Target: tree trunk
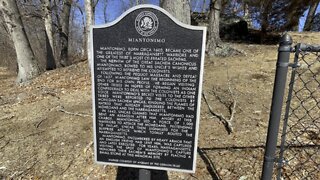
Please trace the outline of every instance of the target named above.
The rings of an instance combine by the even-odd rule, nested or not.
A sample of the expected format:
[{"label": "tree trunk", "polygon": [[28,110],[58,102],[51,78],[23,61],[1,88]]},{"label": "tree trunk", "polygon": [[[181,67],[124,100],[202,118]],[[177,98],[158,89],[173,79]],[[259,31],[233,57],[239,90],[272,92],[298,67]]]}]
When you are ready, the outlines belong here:
[{"label": "tree trunk", "polygon": [[160,2],[160,6],[165,9],[172,15],[176,18],[183,23],[187,24],[191,24],[190,6],[188,0],[163,0]]},{"label": "tree trunk", "polygon": [[62,66],[67,66],[71,64],[69,59],[68,56],[68,50],[69,32],[69,24],[70,12],[72,1],[73,0],[64,0],[63,2],[63,6],[61,14],[61,18],[60,23],[61,21],[61,27],[59,28],[60,42],[61,46],[60,55],[60,62]]},{"label": "tree trunk", "polygon": [[0,0],[0,9],[2,12],[8,29],[11,35],[14,45],[17,57],[18,69],[18,73],[17,82],[20,83],[27,81],[39,75],[40,74],[40,70],[29,42],[21,19],[20,13],[15,0]]},{"label": "tree trunk", "polygon": [[54,50],[54,44],[52,24],[52,14],[50,0],[45,0],[41,2],[43,3],[43,5],[44,19],[46,39],[47,60],[47,65],[46,69],[49,70],[55,69],[56,67],[55,57]]},{"label": "tree trunk", "polygon": [[104,17],[104,22],[107,23],[108,22],[107,11],[108,0],[105,0],[104,3],[103,9]]},{"label": "tree trunk", "polygon": [[206,9],[206,0],[203,0],[202,8],[201,12],[204,13],[205,13]]},{"label": "tree trunk", "polygon": [[215,55],[215,51],[217,47],[221,42],[219,31],[220,12],[221,8],[221,0],[212,0],[210,5],[209,22],[208,33],[207,50],[210,55]]},{"label": "tree trunk", "polygon": [[286,18],[287,22],[286,23],[282,28],[281,30],[284,31],[298,31],[299,21],[300,18],[307,9],[309,5],[309,2],[304,0],[296,0],[294,1],[290,1],[290,2],[286,7],[284,10],[284,11],[286,14]]},{"label": "tree trunk", "polygon": [[243,2],[243,11],[244,15],[243,17],[244,19],[247,23],[249,28],[252,28],[253,23],[252,22],[251,13],[250,15],[249,7],[247,3]]},{"label": "tree trunk", "polygon": [[305,24],[303,30],[306,31],[310,31],[311,29],[311,28],[313,21],[314,16],[317,8],[319,4],[319,0],[318,2],[316,1],[314,2],[310,5],[309,11],[305,22]]},{"label": "tree trunk", "polygon": [[261,16],[261,30],[262,34],[266,34],[267,30],[269,26],[269,14],[272,7],[272,1],[266,0],[264,0],[263,2],[262,0],[261,13],[262,11]]},{"label": "tree trunk", "polygon": [[88,50],[90,43],[89,32],[90,34],[90,26],[94,24],[94,12],[93,7],[92,0],[85,0],[85,6],[86,18],[85,35],[84,52],[84,56],[88,59],[89,65],[91,65],[90,58],[86,57],[88,56]]},{"label": "tree trunk", "polygon": [[292,31],[298,31],[299,30],[299,26],[300,18],[299,16],[294,17],[296,18],[292,18],[295,20],[292,20],[292,27],[289,29]]}]

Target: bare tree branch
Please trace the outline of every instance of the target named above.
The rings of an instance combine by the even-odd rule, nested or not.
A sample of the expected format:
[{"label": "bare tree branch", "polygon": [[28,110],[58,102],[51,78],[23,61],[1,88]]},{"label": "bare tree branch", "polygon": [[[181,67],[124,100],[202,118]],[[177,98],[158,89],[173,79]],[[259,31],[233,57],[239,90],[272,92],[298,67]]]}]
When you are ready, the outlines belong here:
[{"label": "bare tree branch", "polygon": [[23,16],[21,17],[28,18],[33,18],[44,19],[43,15],[42,14],[38,14],[35,12],[31,13],[25,13],[21,14]]},{"label": "bare tree branch", "polygon": [[63,112],[67,114],[76,116],[85,117],[93,117],[89,114],[78,113],[66,111],[63,106],[59,106],[58,109],[58,111]]},{"label": "bare tree branch", "polygon": [[[0,23],[2,24],[5,31],[9,34],[10,34],[9,30],[6,25],[5,22]],[[0,13],[0,15],[1,15],[1,14]]]},{"label": "bare tree branch", "polygon": [[94,10],[99,2],[99,0],[97,0],[94,2],[93,0],[92,4],[93,2],[92,6]]},{"label": "bare tree branch", "polygon": [[7,146],[10,142],[11,141],[7,141],[1,148],[0,146],[0,150]]},{"label": "bare tree branch", "polygon": [[103,8],[104,18],[105,23],[107,23],[107,14],[106,9],[107,11],[108,0],[104,0],[104,4]]},{"label": "bare tree branch", "polygon": [[5,116],[0,118],[0,122],[2,120],[6,120],[9,119],[7,120],[14,118],[12,117],[16,117],[13,115],[9,115],[11,116]]},{"label": "bare tree branch", "polygon": [[48,119],[46,118],[43,119],[36,124],[36,128],[39,128],[42,123],[46,120]]},{"label": "bare tree branch", "polygon": [[228,120],[223,114],[221,114],[214,112],[213,108],[212,108],[207,99],[206,94],[203,90],[202,94],[205,101],[211,114],[219,119],[224,125],[226,129],[229,134],[233,132],[233,127],[231,123],[231,122],[233,118]]},{"label": "bare tree branch", "polygon": [[[231,87],[231,84],[229,74],[229,68],[227,63],[227,73],[228,89],[230,96],[231,94],[232,101],[231,105],[228,107],[230,115],[230,118],[228,119],[222,114],[214,112],[213,108],[211,106],[208,101],[207,96],[206,98],[206,94],[203,90],[202,94],[205,101],[208,107],[211,114],[219,119],[224,125],[229,134],[233,132],[234,130],[232,123],[233,122],[236,111],[237,102],[233,91]],[[218,96],[218,100],[222,103],[222,101]]]}]

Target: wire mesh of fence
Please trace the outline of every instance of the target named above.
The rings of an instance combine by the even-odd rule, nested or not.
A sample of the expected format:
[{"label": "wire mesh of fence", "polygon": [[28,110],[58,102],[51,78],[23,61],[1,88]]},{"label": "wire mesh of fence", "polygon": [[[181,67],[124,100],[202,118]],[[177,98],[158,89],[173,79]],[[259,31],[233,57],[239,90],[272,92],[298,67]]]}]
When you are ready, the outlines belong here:
[{"label": "wire mesh of fence", "polygon": [[277,179],[320,179],[320,46],[311,46],[300,44],[296,46],[295,58],[294,63],[291,65],[293,68],[290,81],[283,126],[281,139],[280,152],[278,160],[277,173]]}]

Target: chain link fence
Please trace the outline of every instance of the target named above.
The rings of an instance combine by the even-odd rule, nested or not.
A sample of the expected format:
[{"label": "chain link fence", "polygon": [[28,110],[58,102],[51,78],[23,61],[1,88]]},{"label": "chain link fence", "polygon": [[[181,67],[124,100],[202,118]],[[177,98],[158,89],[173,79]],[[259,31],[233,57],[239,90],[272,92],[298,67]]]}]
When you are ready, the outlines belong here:
[{"label": "chain link fence", "polygon": [[296,49],[295,58],[290,82],[285,115],[282,133],[280,152],[277,173],[278,179],[320,179],[320,97],[320,47],[308,46],[309,45],[297,44]]},{"label": "chain link fence", "polygon": [[[263,180],[268,180],[275,177],[279,180],[282,179],[308,179],[306,180],[320,179],[320,46],[316,46],[301,44],[296,45],[295,48],[291,48],[292,40],[290,36],[285,35],[280,44],[275,84],[269,124],[268,134],[264,162],[262,177]],[[280,123],[281,112],[286,83],[287,72],[289,68],[292,68],[288,91],[288,95],[285,107],[284,121]],[[278,146],[277,139],[280,124],[282,124],[280,146]],[[294,51],[294,62],[289,64],[290,54]]]}]

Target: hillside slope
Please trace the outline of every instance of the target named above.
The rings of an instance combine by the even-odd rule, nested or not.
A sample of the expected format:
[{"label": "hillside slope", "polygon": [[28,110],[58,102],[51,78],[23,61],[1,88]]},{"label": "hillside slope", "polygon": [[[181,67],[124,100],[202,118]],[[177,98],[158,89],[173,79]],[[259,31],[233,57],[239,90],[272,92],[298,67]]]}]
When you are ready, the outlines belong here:
[{"label": "hillside slope", "polygon": [[[96,165],[93,161],[93,149],[92,144],[93,138],[92,125],[91,78],[86,61],[69,67],[47,72],[27,84],[19,86],[15,84],[15,75],[2,66],[0,69],[0,179],[4,178],[51,179],[83,179],[87,178],[96,179],[114,179],[117,175],[117,167]],[[216,112],[228,117],[230,116],[228,106],[237,101],[235,116],[232,125],[235,131],[229,135],[221,121],[209,113],[207,104],[202,99],[199,141],[200,152],[197,159],[197,169],[195,175],[172,172],[168,173],[169,179],[212,179],[215,173],[223,179],[239,179],[240,177],[250,179],[258,179],[260,175],[270,107],[277,54],[277,45],[231,44],[246,53],[242,55],[223,58],[206,58],[205,65],[204,86],[203,90],[208,101]],[[302,42],[316,44],[320,42],[320,33],[291,33],[295,42]],[[130,178],[133,174],[127,174]]]}]

